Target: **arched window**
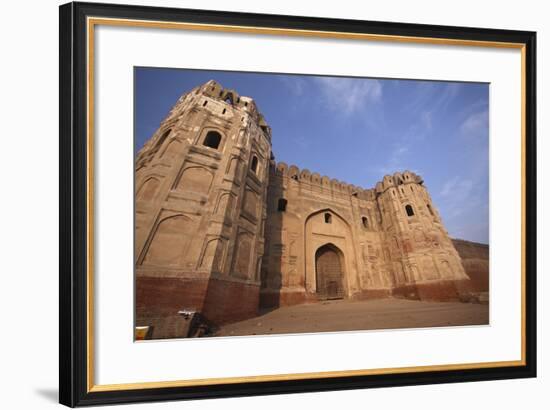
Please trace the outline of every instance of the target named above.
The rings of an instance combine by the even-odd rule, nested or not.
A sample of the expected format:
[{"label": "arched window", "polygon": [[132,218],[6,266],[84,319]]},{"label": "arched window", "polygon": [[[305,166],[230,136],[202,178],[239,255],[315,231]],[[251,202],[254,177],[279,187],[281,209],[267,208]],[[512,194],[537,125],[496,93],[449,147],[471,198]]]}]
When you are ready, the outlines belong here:
[{"label": "arched window", "polygon": [[410,205],[406,205],[405,208],[408,217],[414,216],[414,212],[412,206]]},{"label": "arched window", "polygon": [[286,199],[282,198],[281,197],[278,201],[278,211],[283,212],[285,212],[286,211],[287,201]]},{"label": "arched window", "polygon": [[214,131],[209,131],[206,136],[204,140],[203,145],[214,149],[218,149],[219,146],[221,141],[221,136],[218,132]]},{"label": "arched window", "polygon": [[251,162],[250,168],[256,175],[258,168],[258,158],[255,156],[253,156]]},{"label": "arched window", "polygon": [[331,223],[332,221],[332,215],[329,213],[325,213],[324,216],[325,223]]},{"label": "arched window", "polygon": [[368,221],[367,217],[364,217],[363,215],[362,219],[362,223],[364,228],[368,229]]}]

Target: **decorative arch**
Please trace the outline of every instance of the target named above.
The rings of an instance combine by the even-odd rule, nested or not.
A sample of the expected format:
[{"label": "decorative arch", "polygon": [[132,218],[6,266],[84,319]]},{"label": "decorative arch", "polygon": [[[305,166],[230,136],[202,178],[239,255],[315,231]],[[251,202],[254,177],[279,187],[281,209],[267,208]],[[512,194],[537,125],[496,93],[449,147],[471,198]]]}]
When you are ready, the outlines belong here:
[{"label": "decorative arch", "polygon": [[224,191],[219,194],[216,205],[215,210],[215,214],[231,219],[233,213],[233,209],[235,200],[235,195],[228,191]]},{"label": "decorative arch", "polygon": [[194,166],[184,169],[175,187],[176,190],[181,191],[190,191],[201,194],[206,194],[209,192],[213,177],[213,173],[204,167]]},{"label": "decorative arch", "polygon": [[238,233],[236,244],[234,257],[233,264],[232,275],[239,278],[244,279],[249,279],[251,275],[250,267],[251,257],[253,249],[253,235],[247,231],[243,231]]},{"label": "decorative arch", "polygon": [[[343,296],[349,296],[359,288],[358,276],[356,273],[357,265],[355,262],[357,258],[356,250],[354,244],[353,229],[350,223],[356,223],[348,217],[348,221],[338,212],[330,208],[323,208],[309,214],[304,221],[304,237],[303,241],[304,255],[303,265],[306,292],[317,294],[316,259],[316,252],[320,247],[329,243],[338,248],[345,257],[341,258],[342,280],[342,288]],[[331,215],[331,223],[325,223],[325,214]]]},{"label": "decorative arch", "polygon": [[228,165],[226,169],[226,174],[229,176],[234,177],[235,181],[239,184],[240,175],[240,168],[241,160],[239,156],[233,155],[230,159],[228,163]]},{"label": "decorative arch", "polygon": [[160,137],[157,141],[156,146],[157,149],[161,146],[170,134],[172,130],[170,128],[165,131],[164,131]]},{"label": "decorative arch", "polygon": [[161,154],[161,158],[167,157],[168,158],[172,158],[176,157],[180,150],[181,145],[181,141],[175,138],[173,138],[167,145],[165,149],[163,150]]},{"label": "decorative arch", "polygon": [[218,238],[208,238],[206,239],[199,265],[199,269],[211,269],[214,271],[219,272],[222,268],[222,254],[224,250],[225,246],[225,240],[220,237]]},{"label": "decorative arch", "polygon": [[156,176],[152,176],[145,180],[145,181],[141,186],[138,191],[136,195],[137,199],[142,200],[149,201],[153,199],[160,185],[161,181]]},{"label": "decorative arch", "polygon": [[255,218],[257,217],[258,201],[258,194],[247,186],[244,193],[243,206],[243,210],[247,212],[247,213]]},{"label": "decorative arch", "polygon": [[305,221],[305,225],[307,225],[308,220],[317,215],[323,213],[331,213],[336,216],[351,230],[351,226],[348,221],[337,212],[330,208],[324,208],[313,212],[306,217]]},{"label": "decorative arch", "polygon": [[142,262],[143,265],[167,266],[176,266],[180,265],[191,235],[192,227],[192,220],[182,214],[176,214],[162,219],[157,225]]},{"label": "decorative arch", "polygon": [[441,274],[440,276],[447,279],[448,278],[452,278],[454,273],[452,268],[450,264],[447,260],[444,259],[440,261],[440,266]]}]

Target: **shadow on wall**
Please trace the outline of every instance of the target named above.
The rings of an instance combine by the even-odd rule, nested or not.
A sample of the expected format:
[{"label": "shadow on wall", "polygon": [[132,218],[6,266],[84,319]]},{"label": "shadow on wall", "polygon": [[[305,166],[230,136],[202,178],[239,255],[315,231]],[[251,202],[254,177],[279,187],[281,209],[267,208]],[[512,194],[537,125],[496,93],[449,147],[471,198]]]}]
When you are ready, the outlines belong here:
[{"label": "shadow on wall", "polygon": [[283,224],[283,216],[286,209],[287,202],[284,198],[282,186],[279,184],[269,184],[267,198],[277,198],[276,203],[268,202],[268,207],[269,223],[266,223],[264,236],[266,239],[264,256],[261,267],[261,284],[260,307],[260,313],[263,314],[276,309],[280,307],[281,291],[283,284],[282,272],[283,266],[283,256],[285,253],[282,228]]},{"label": "shadow on wall", "polygon": [[36,394],[46,399],[47,401],[57,403],[59,398],[59,394],[58,389],[52,388],[39,388],[35,390]]}]

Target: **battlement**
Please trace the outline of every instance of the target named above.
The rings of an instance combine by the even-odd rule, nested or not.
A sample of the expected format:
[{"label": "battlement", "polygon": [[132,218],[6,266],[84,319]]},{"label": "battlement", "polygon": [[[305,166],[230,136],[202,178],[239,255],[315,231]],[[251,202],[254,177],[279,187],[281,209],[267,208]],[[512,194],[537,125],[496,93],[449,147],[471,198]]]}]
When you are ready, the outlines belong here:
[{"label": "battlement", "polygon": [[297,166],[293,165],[289,166],[284,162],[279,162],[270,170],[275,176],[286,177],[290,178],[299,182],[304,182],[313,185],[317,185],[324,188],[332,189],[333,191],[340,192],[355,196],[364,200],[375,200],[375,193],[374,189],[367,189],[340,181],[336,179],[323,175],[323,176],[316,172],[312,172],[307,169],[300,170]]},{"label": "battlement", "polygon": [[196,95],[201,94],[213,99],[230,103],[235,108],[245,109],[251,113],[259,111],[253,99],[249,97],[239,95],[235,90],[226,88],[214,80],[209,80],[209,81],[193,89],[190,93]]},{"label": "battlement", "polygon": [[390,188],[413,183],[416,184],[422,185],[424,181],[420,176],[410,171],[407,170],[402,173],[396,172],[392,175],[385,175],[382,181],[380,181],[376,184],[375,189],[377,194],[381,194]]},{"label": "battlement", "polygon": [[423,179],[416,174],[407,170],[401,173],[397,172],[392,175],[388,175],[384,176],[383,180],[377,183],[375,187],[370,189],[361,187],[334,179],[325,175],[321,176],[317,171],[313,173],[307,169],[300,170],[296,165],[292,165],[288,166],[285,162],[278,162],[276,165],[272,166],[271,173],[276,176],[290,178],[297,181],[332,189],[334,191],[346,193],[357,197],[364,200],[375,200],[376,196],[384,192],[390,188],[412,183],[417,184],[423,184]]},{"label": "battlement", "polygon": [[[249,97],[239,95],[239,93],[233,89],[225,88],[220,84],[214,80],[210,80],[204,84],[193,89],[189,94],[194,95],[202,95],[220,102],[224,102],[230,105],[234,108],[247,114],[253,119],[264,132],[264,133],[269,139],[271,136],[271,130],[264,117],[253,99]],[[183,100],[187,94],[184,94],[180,100]]]}]

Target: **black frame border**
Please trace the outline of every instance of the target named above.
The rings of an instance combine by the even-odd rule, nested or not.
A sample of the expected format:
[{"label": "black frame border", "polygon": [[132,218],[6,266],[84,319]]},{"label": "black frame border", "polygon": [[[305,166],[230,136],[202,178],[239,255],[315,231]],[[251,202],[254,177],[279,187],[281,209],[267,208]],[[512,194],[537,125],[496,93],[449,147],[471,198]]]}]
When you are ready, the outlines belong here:
[{"label": "black frame border", "polygon": [[[79,406],[152,401],[213,398],[338,390],[536,377],[537,332],[536,291],[536,32],[367,21],[183,9],[76,2],[60,6],[59,55],[59,124],[60,128],[59,159],[60,204],[59,249],[59,403],[72,407]],[[525,210],[525,365],[505,367],[401,373],[395,374],[317,378],[302,380],[268,381],[184,387],[88,392],[87,383],[87,265],[86,261],[87,251],[87,75],[86,53],[87,45],[86,18],[91,16],[101,18],[116,18],[211,24],[405,36],[431,38],[516,43],[524,44],[526,69],[525,76]]]}]

